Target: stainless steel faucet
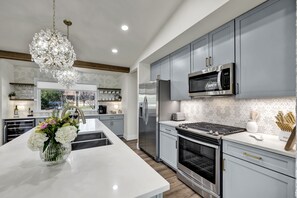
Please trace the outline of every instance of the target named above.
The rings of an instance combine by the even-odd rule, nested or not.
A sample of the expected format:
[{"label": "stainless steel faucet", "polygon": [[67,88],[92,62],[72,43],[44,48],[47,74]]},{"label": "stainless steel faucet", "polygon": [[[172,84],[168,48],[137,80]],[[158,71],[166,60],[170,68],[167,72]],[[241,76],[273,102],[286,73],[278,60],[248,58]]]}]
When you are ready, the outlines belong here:
[{"label": "stainless steel faucet", "polygon": [[79,107],[75,106],[69,106],[65,108],[64,108],[62,112],[61,117],[64,117],[66,112],[67,112],[67,110],[74,108],[76,108],[79,113],[79,115],[78,119],[80,119],[81,118],[83,122],[83,124],[86,124],[86,120],[83,112]]}]

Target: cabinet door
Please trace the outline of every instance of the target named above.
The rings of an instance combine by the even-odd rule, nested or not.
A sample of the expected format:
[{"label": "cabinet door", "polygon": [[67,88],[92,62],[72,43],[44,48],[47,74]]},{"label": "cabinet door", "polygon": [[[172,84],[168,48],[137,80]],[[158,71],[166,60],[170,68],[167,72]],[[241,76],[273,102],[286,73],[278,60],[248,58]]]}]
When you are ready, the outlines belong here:
[{"label": "cabinet door", "polygon": [[119,136],[123,136],[124,132],[124,121],[122,120],[111,120],[112,129],[113,133],[114,133]]},{"label": "cabinet door", "polygon": [[108,128],[112,131],[112,129],[111,120],[101,120],[102,123]]},{"label": "cabinet door", "polygon": [[151,81],[155,81],[156,80],[158,75],[160,75],[161,71],[161,63],[162,62],[158,61],[152,64],[151,65],[151,74],[150,79]]},{"label": "cabinet door", "polygon": [[296,30],[295,28],[296,12],[295,0],[270,0],[236,19],[236,48],[237,82],[239,85],[239,98],[253,98],[266,97],[289,96],[295,96],[296,74]]},{"label": "cabinet door", "polygon": [[294,190],[295,180],[290,177],[261,167],[225,154],[223,156],[224,163],[223,178],[223,197],[232,198],[261,198],[281,198],[279,197],[288,198],[294,198]]},{"label": "cabinet door", "polygon": [[175,169],[177,169],[177,149],[176,145],[177,141],[177,137],[170,135],[161,131],[160,134],[160,157],[164,162],[170,166]]},{"label": "cabinet door", "polygon": [[169,56],[168,56],[164,58],[160,61],[160,68],[161,70],[160,75],[160,79],[165,80],[170,80],[170,67]]},{"label": "cabinet door", "polygon": [[228,23],[209,33],[209,58],[210,66],[217,66],[222,64],[233,63],[235,62],[235,54],[234,56],[235,50],[235,39],[234,20],[232,20],[232,21]]},{"label": "cabinet door", "polygon": [[186,100],[190,99],[188,92],[188,75],[190,72],[190,45],[188,45],[178,50],[170,55],[171,76],[171,100]]},{"label": "cabinet door", "polygon": [[191,72],[194,72],[199,71],[203,69],[208,66],[208,61],[207,59],[209,55],[208,44],[208,35],[206,35],[202,37],[191,43],[191,54],[192,52],[191,58],[192,56]]}]

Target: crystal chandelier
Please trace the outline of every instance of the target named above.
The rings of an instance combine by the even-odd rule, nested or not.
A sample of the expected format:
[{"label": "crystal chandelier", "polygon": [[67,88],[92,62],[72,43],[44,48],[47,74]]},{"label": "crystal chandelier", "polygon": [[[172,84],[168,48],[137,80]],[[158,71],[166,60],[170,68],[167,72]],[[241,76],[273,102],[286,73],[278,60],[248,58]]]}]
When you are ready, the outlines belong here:
[{"label": "crystal chandelier", "polygon": [[79,80],[80,76],[78,72],[73,68],[70,69],[62,71],[57,71],[54,73],[54,77],[59,81],[57,82],[68,89],[76,84]]},{"label": "crystal chandelier", "polygon": [[40,67],[40,70],[44,72],[49,72],[54,73],[58,71],[71,69],[73,64],[76,59],[76,55],[72,46],[68,39],[55,29],[55,0],[53,0],[53,29],[42,30],[34,35],[32,43],[29,45],[30,51],[33,61],[37,63]]},{"label": "crystal chandelier", "polygon": [[[54,78],[56,78],[59,84],[60,84],[68,89],[73,86],[78,82],[79,78],[80,77],[78,72],[72,67],[64,70],[57,70],[53,72],[52,73]],[[69,28],[72,24],[73,23],[69,20],[64,19],[66,20],[63,21],[67,28],[67,38],[69,41]]]}]

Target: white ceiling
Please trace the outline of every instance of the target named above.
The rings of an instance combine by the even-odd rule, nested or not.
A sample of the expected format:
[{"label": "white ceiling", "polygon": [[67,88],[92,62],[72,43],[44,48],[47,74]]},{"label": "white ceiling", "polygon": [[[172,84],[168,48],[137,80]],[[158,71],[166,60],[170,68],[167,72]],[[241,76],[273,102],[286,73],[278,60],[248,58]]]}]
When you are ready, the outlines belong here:
[{"label": "white ceiling", "polygon": [[[145,49],[153,38],[180,5],[183,0],[83,0],[56,0],[56,25],[58,30],[65,33],[67,28],[63,23],[63,19],[70,19],[73,23],[70,29],[70,40],[73,45],[79,60],[130,67],[137,59]],[[52,0],[16,0],[2,1],[0,2],[0,50],[29,53],[29,44],[32,40],[33,34],[40,31],[43,28],[52,27]],[[126,24],[130,27],[126,33],[121,30],[121,24]],[[111,54],[111,48],[118,48],[119,54]]]}]

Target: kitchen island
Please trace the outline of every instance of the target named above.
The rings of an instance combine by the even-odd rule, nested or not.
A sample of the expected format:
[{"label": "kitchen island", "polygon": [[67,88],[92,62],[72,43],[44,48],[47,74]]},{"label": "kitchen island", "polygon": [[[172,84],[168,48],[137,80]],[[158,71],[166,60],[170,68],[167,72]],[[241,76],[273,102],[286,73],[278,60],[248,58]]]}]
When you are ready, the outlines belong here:
[{"label": "kitchen island", "polygon": [[66,162],[62,164],[51,166],[47,166],[40,161],[39,152],[32,152],[27,146],[27,141],[31,131],[26,133],[6,144],[0,147],[0,198],[41,198],[64,197],[79,198],[86,197],[90,198],[95,197],[100,197],[104,198],[113,197],[129,198],[138,197],[162,197],[163,192],[169,190],[169,183],[145,162],[100,121],[97,119],[87,119],[86,125],[80,124],[81,134],[90,131],[103,131],[108,138],[112,143],[112,145],[103,146],[80,150],[72,151]]}]

